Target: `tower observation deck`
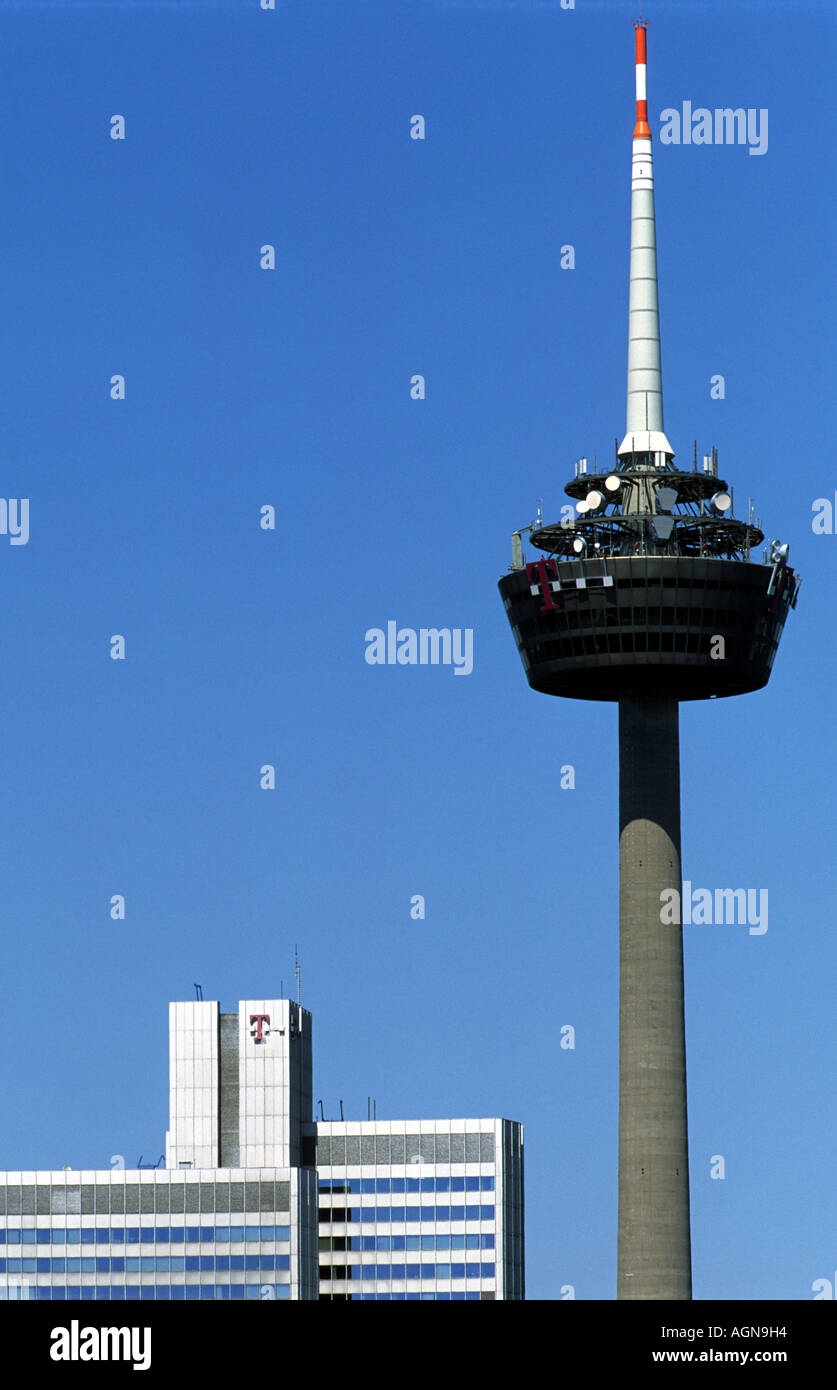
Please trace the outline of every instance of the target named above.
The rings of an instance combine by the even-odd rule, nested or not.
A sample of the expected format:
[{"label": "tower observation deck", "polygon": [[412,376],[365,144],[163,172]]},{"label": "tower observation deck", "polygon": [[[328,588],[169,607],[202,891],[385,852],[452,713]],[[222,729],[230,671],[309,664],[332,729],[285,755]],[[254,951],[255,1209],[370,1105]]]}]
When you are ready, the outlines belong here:
[{"label": "tower observation deck", "polygon": [[[788,612],[796,603],[800,580],[787,563],[788,546],[773,541],[755,561],[751,554],[765,539],[759,523],[735,518],[732,489],[719,476],[716,450],[684,469],[675,466],[673,449],[664,433],[652,148],[646,101],[646,21],[636,21],[636,120],[633,136],[628,367],[626,431],[610,471],[589,471],[583,458],[564,490],[574,504],[570,516],[548,526],[540,520],[514,534],[513,563],[498,585],[530,687],[545,694],[619,703],[620,831],[620,1046],[618,1299],[691,1299],[691,1284],[682,927],[660,922],[664,889],[680,890],[679,702],[743,694],[766,686]],[[541,556],[525,563],[521,537],[526,531]]]}]

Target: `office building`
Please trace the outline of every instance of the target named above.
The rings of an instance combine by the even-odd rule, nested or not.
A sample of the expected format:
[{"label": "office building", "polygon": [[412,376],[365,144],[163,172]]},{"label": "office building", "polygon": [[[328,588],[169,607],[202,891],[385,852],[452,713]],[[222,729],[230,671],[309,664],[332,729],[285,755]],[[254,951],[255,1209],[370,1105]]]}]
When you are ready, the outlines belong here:
[{"label": "office building", "polygon": [[222,1013],[217,1002],[201,1000],[170,1005],[170,1103],[164,1168],[0,1172],[0,1297],[35,1300],[146,1300],[519,1299],[524,1296],[522,1127],[506,1120],[313,1122],[311,1013],[287,999],[241,1001],[237,1013]]},{"label": "office building", "polygon": [[319,1250],[321,1298],[469,1300],[522,1299],[524,1295],[523,1246],[523,1171],[522,1126],[499,1120],[327,1122],[316,1125],[316,1155],[320,1207]]}]

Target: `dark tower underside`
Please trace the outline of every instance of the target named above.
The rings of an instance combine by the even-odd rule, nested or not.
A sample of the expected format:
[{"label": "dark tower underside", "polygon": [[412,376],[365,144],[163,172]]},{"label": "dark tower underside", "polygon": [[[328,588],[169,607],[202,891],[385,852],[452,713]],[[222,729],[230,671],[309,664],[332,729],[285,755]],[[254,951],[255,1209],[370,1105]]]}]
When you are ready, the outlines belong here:
[{"label": "dark tower underside", "polygon": [[792,595],[791,571],[783,567],[770,594],[772,566],[731,560],[667,556],[613,556],[603,559],[541,561],[501,578],[499,587],[530,687],[543,693],[590,700],[618,700],[629,694],[656,694],[683,701],[741,694],[762,688],[768,681]]}]

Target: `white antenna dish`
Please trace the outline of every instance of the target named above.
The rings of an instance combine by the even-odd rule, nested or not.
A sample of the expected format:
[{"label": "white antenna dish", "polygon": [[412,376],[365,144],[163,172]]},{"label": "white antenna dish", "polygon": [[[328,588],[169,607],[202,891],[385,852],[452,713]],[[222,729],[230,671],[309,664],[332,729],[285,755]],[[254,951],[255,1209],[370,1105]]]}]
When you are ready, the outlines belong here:
[{"label": "white antenna dish", "polygon": [[605,481],[605,488],[610,492],[615,492],[619,490],[621,486],[621,480],[617,475],[613,474],[607,477]]},{"label": "white antenna dish", "polygon": [[712,497],[711,504],[719,513],[724,513],[730,509],[731,505],[731,498],[729,494],[723,492],[719,492]]},{"label": "white antenna dish", "polygon": [[589,492],[586,499],[587,509],[592,511],[598,509],[603,503],[605,499],[602,493],[594,489]]}]

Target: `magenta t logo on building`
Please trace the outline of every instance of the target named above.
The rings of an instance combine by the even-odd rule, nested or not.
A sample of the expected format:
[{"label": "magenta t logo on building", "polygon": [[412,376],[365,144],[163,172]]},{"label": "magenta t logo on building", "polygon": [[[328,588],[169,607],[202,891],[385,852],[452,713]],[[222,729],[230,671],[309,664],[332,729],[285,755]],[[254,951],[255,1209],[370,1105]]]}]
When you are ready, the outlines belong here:
[{"label": "magenta t logo on building", "polygon": [[[269,1031],[270,1015],[250,1015],[250,1032],[256,1043],[260,1043],[264,1042]],[[262,1024],[267,1025],[266,1029],[263,1034]]]}]

